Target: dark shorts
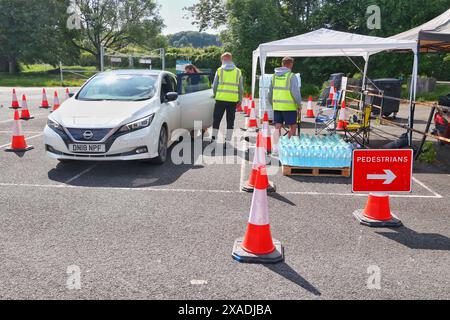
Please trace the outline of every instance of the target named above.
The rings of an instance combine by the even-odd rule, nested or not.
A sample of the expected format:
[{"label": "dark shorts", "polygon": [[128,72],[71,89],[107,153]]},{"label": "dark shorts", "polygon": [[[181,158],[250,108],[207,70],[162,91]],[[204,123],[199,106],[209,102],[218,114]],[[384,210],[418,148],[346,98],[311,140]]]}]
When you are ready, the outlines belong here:
[{"label": "dark shorts", "polygon": [[297,124],[297,115],[298,115],[297,111],[274,111],[274,123],[277,124],[283,124],[288,125],[288,126]]}]

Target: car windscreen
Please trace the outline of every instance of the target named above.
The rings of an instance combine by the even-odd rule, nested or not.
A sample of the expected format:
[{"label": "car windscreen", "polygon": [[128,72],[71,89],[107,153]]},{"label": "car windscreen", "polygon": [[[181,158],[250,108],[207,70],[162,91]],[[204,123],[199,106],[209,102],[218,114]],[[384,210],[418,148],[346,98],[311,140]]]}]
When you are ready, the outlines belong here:
[{"label": "car windscreen", "polygon": [[125,75],[110,74],[106,75],[99,75],[95,77],[82,88],[77,96],[77,99],[87,101],[138,101],[151,99],[156,93],[156,85],[158,77],[157,75]]}]

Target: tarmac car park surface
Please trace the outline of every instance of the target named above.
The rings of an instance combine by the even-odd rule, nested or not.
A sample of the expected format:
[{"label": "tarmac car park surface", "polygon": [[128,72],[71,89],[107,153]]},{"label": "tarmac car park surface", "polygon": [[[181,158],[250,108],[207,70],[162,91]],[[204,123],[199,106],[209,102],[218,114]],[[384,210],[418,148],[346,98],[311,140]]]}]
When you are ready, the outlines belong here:
[{"label": "tarmac car park surface", "polygon": [[[438,166],[416,165],[413,194],[392,195],[391,208],[402,220],[405,227],[398,229],[372,229],[359,225],[352,215],[353,211],[364,207],[368,196],[351,194],[350,178],[290,178],[281,176],[281,170],[272,178],[279,191],[269,197],[270,215],[273,235],[283,243],[286,253],[286,263],[270,266],[240,264],[232,260],[231,252],[235,239],[244,235],[252,196],[240,191],[241,181],[247,180],[251,165],[244,160],[245,143],[237,145],[238,161],[231,165],[175,165],[169,161],[163,167],[131,162],[96,163],[80,162],[61,164],[46,157],[41,135],[49,111],[36,108],[40,103],[40,90],[18,89],[18,94],[27,93],[30,110],[36,119],[22,123],[27,142],[36,148],[22,157],[4,152],[11,140],[12,112],[9,108],[11,89],[0,89],[0,143],[0,298],[63,299],[364,299],[450,299],[450,177],[448,157]],[[79,266],[81,273],[81,290],[70,290],[66,287],[68,266]],[[368,289],[371,266],[377,266],[381,272],[380,289]],[[423,128],[427,110],[418,110],[418,125]],[[398,118],[405,119],[408,110],[403,106]],[[238,116],[237,128],[243,126],[243,116]],[[305,130],[312,132],[312,124],[305,124]],[[397,129],[388,129],[392,133],[402,133]]]}]

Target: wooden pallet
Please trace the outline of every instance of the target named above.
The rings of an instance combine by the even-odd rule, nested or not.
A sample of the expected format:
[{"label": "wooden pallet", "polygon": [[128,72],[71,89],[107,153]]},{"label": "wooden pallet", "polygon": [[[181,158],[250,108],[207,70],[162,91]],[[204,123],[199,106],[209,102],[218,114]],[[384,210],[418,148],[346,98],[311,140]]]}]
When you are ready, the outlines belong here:
[{"label": "wooden pallet", "polygon": [[308,176],[321,177],[319,176],[326,177],[351,177],[351,168],[321,168],[301,167],[287,166],[283,166],[283,176]]}]

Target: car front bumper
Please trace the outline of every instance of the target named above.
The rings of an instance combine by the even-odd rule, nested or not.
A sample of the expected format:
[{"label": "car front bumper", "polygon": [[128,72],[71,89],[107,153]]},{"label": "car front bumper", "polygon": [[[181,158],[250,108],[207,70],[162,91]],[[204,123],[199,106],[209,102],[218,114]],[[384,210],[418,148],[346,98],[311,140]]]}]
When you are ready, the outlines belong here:
[{"label": "car front bumper", "polygon": [[74,153],[69,150],[69,144],[76,143],[66,134],[61,132],[57,133],[52,129],[47,126],[44,130],[44,142],[48,156],[55,159],[66,160],[95,161],[117,161],[144,160],[154,158],[158,156],[158,134],[153,134],[152,126],[133,132],[121,135],[113,135],[105,142],[107,149],[107,153],[97,153],[93,154],[83,153]]}]

